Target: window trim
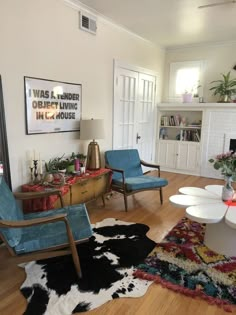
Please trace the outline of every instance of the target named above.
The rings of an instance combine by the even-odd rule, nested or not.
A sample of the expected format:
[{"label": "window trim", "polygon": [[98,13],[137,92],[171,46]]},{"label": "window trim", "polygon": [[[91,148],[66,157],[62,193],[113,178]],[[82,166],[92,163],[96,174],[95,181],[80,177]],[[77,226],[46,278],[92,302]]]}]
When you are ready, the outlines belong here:
[{"label": "window trim", "polygon": [[198,67],[199,67],[200,73],[199,79],[201,87],[199,91],[199,96],[203,96],[204,77],[205,65],[205,61],[201,60],[196,60],[198,61],[190,61],[174,62],[170,63],[169,78],[169,101],[182,101],[182,97],[176,94],[175,91],[176,77],[177,71],[183,68]]}]

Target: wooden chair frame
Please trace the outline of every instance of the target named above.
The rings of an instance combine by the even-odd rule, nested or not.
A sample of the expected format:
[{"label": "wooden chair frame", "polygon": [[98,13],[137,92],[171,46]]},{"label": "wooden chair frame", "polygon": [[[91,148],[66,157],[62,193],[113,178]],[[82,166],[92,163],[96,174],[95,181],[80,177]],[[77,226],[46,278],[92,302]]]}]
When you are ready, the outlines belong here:
[{"label": "wooden chair frame", "polygon": [[[49,248],[44,250],[40,250],[30,253],[25,254],[17,255],[14,251],[8,244],[5,238],[1,232],[0,237],[8,249],[11,255],[17,258],[17,263],[23,262],[42,259],[70,254],[72,254],[72,256],[76,271],[80,279],[82,275],[79,258],[76,247],[76,244],[84,242],[89,239],[86,239],[75,241],[67,218],[67,214],[56,214],[49,217],[39,218],[27,220],[12,221],[0,220],[0,227],[11,228],[23,228],[42,224],[53,223],[60,221],[64,222],[66,226],[67,235],[68,239],[68,243],[63,244]],[[56,195],[59,197],[62,209],[64,205],[63,199],[61,191],[56,189],[45,192],[32,192],[14,193],[15,198],[19,200],[26,200],[38,198],[43,198],[47,197],[51,195]],[[63,248],[68,248],[67,250]]]},{"label": "wooden chair frame", "polygon": [[[121,174],[122,176],[122,186],[117,185],[115,184],[111,184],[111,189],[122,194],[123,194],[124,198],[125,208],[126,213],[128,210],[128,204],[127,197],[131,195],[135,194],[139,192],[151,190],[159,190],[160,194],[160,200],[162,205],[163,203],[163,196],[162,187],[156,188],[148,188],[131,191],[131,192],[126,190],[126,184],[125,175],[125,171],[122,169],[118,169],[113,167],[108,164],[106,164],[106,168],[108,168],[115,172],[117,172]],[[158,173],[158,177],[160,177],[160,167],[159,165],[146,162],[144,160],[140,160],[141,164],[141,165],[152,168],[157,169]]]}]

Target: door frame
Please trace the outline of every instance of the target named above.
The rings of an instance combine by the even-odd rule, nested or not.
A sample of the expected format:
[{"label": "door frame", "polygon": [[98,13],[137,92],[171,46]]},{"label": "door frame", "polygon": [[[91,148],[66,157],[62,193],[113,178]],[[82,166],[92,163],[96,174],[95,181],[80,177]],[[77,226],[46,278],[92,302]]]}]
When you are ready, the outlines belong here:
[{"label": "door frame", "polygon": [[12,189],[11,182],[11,177],[9,160],[8,145],[6,128],[5,111],[4,107],[3,94],[2,84],[1,75],[0,76],[0,145],[2,152],[3,167],[4,167],[3,175],[10,189]]},{"label": "door frame", "polygon": [[145,68],[143,68],[139,66],[133,65],[118,59],[114,59],[113,62],[113,100],[112,121],[112,148],[114,148],[114,127],[113,129],[114,123],[114,112],[115,98],[115,94],[116,82],[118,73],[117,72],[118,68],[123,68],[127,70],[133,71],[153,76],[155,77],[156,81],[154,100],[154,114],[153,125],[154,129],[153,131],[154,139],[152,145],[152,159],[154,162],[156,155],[156,147],[157,127],[157,99],[158,99],[157,95],[157,91],[158,73],[155,71]]}]

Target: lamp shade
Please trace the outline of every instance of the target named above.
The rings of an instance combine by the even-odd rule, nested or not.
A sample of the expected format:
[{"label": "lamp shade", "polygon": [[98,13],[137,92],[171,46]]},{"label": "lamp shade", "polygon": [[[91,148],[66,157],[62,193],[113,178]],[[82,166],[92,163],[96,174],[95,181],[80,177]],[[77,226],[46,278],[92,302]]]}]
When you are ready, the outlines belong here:
[{"label": "lamp shade", "polygon": [[104,133],[104,123],[103,119],[90,119],[88,120],[81,120],[80,125],[80,139],[82,140],[99,139],[103,139],[105,134]]}]

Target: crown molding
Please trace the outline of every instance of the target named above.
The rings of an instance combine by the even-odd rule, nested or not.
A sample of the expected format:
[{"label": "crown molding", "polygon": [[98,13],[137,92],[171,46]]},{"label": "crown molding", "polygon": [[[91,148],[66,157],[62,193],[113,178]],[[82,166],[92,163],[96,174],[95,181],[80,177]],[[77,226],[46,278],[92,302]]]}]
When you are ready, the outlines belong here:
[{"label": "crown molding", "polygon": [[230,41],[219,41],[211,42],[199,43],[191,44],[181,45],[169,47],[167,45],[166,49],[165,47],[166,51],[171,51],[185,49],[189,49],[199,47],[199,48],[204,47],[212,47],[221,46],[236,45],[236,40],[232,40]]},{"label": "crown molding", "polygon": [[75,10],[77,10],[81,9],[88,12],[89,13],[98,16],[100,20],[102,20],[104,24],[107,24],[131,35],[144,42],[152,47],[158,48],[162,50],[169,51],[179,50],[184,49],[189,49],[199,47],[199,48],[204,47],[212,47],[221,46],[234,45],[236,44],[236,40],[226,41],[205,42],[190,44],[179,45],[167,46],[169,45],[163,46],[155,43],[139,35],[125,27],[115,22],[111,19],[105,16],[96,10],[86,5],[78,0],[63,0],[64,3]]},{"label": "crown molding", "polygon": [[148,40],[141,36],[131,31],[127,28],[119,24],[118,24],[111,19],[101,14],[101,13],[94,9],[82,3],[78,0],[63,0],[64,3],[68,6],[76,10],[83,9],[81,10],[86,11],[91,14],[95,15],[100,18],[99,19],[103,21],[104,24],[107,24],[129,34],[129,35],[133,36],[151,46],[151,47],[158,48],[164,50],[165,50],[165,47],[155,44],[149,40]]}]

